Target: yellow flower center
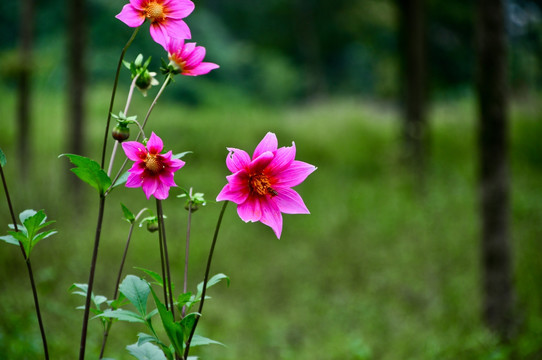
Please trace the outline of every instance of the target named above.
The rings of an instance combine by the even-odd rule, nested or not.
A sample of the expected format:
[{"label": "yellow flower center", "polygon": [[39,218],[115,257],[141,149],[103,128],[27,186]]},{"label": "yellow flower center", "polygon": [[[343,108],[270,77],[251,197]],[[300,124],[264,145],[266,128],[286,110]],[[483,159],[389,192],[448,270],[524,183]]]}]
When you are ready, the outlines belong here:
[{"label": "yellow flower center", "polygon": [[249,187],[252,193],[258,194],[258,195],[262,196],[267,194],[272,196],[276,196],[277,192],[272,188],[268,177],[264,174],[257,174],[249,176]]},{"label": "yellow flower center", "polygon": [[165,18],[164,7],[163,5],[154,1],[150,1],[147,5],[144,10],[145,14],[146,17],[150,19],[151,22],[160,21],[161,21]]},{"label": "yellow flower center", "polygon": [[162,162],[158,157],[157,159],[157,155],[147,154],[147,156],[144,162],[145,162],[145,166],[148,171],[153,174],[157,173],[165,167],[162,163]]}]

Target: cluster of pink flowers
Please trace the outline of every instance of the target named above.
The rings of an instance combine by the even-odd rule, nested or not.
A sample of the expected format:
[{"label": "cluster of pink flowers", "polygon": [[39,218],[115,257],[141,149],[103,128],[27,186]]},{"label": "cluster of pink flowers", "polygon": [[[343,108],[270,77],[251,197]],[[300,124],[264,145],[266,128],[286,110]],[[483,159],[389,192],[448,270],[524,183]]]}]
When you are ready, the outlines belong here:
[{"label": "cluster of pink flowers", "polygon": [[154,41],[163,46],[168,53],[169,58],[180,74],[194,76],[206,74],[219,66],[213,63],[202,62],[205,55],[205,48],[192,43],[185,43],[185,40],[192,38],[189,26],[182,20],[192,13],[195,7],[194,3],[189,0],[130,0],[116,17],[130,27],[139,27],[148,19],[150,23],[150,34]]},{"label": "cluster of pink flowers", "polygon": [[[245,222],[260,222],[272,228],[279,239],[282,231],[282,214],[308,214],[309,212],[300,195],[291,188],[303,182],[317,167],[304,162],[295,160],[296,150],[295,146],[278,148],[278,142],[274,133],[268,133],[256,148],[251,158],[245,151],[234,148],[229,148],[226,164],[232,174],[227,177],[227,183],[217,197],[217,201],[227,200],[236,203],[238,215]],[[203,62],[206,53],[205,48],[192,43],[185,43],[191,36],[190,30],[184,20],[194,9],[194,3],[189,0],[130,0],[116,17],[131,27],[138,27],[149,19],[151,37],[167,51],[170,63],[175,73],[191,76],[203,75],[220,66],[213,63]],[[122,143],[123,148],[128,158],[135,162],[130,170],[130,174],[126,183],[127,187],[141,187],[148,199],[153,195],[157,199],[167,199],[170,187],[176,186],[173,178],[175,172],[184,166],[184,161],[172,158],[171,151],[161,155],[163,148],[162,140],[153,133],[146,145],[133,141]]]}]

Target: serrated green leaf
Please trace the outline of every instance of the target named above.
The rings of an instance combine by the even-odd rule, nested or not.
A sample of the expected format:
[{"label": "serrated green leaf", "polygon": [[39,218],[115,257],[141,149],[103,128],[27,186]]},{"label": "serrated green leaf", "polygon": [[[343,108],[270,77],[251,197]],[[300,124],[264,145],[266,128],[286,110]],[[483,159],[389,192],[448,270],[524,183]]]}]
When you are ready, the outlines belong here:
[{"label": "serrated green leaf", "polygon": [[33,238],[32,243],[32,247],[34,246],[40,241],[48,237],[57,233],[57,231],[53,230],[49,230],[51,231],[47,231],[40,233]]},{"label": "serrated green leaf", "polygon": [[77,175],[80,179],[95,188],[101,196],[111,186],[112,182],[109,177],[96,161],[82,156],[71,154],[63,154],[58,157],[66,156],[76,167],[70,170]]},{"label": "serrated green leaf", "polygon": [[149,285],[152,295],[154,299],[164,328],[166,332],[177,355],[182,356],[183,354],[184,342],[184,338],[183,327],[178,323],[174,321],[172,313],[166,309],[165,305],[161,303],[154,291]]},{"label": "serrated green leaf", "polygon": [[103,312],[103,313],[99,315],[99,317],[103,317],[112,318],[116,319],[120,321],[132,322],[145,323],[144,319],[141,315],[134,312],[122,309],[112,310],[108,309]]},{"label": "serrated green leaf", "polygon": [[21,222],[23,225],[26,220],[27,219],[33,216],[38,212],[32,209],[26,209],[19,214],[19,218]]},{"label": "serrated green leaf", "polygon": [[140,345],[136,344],[128,345],[126,348],[131,355],[135,357],[139,360],[167,360],[162,350],[157,346],[150,343],[145,343]]},{"label": "serrated green leaf", "polygon": [[141,315],[146,316],[146,310],[148,297],[150,292],[150,288],[148,282],[136,276],[132,275],[127,275],[119,287],[120,292],[133,304]]},{"label": "serrated green leaf", "polygon": [[135,216],[125,205],[121,203],[121,207],[125,218],[129,223],[133,223],[135,220]]},{"label": "serrated green leaf", "polygon": [[7,161],[6,157],[4,153],[0,147],[0,166],[3,167],[6,165]]},{"label": "serrated green leaf", "polygon": [[191,347],[208,345],[213,344],[225,346],[224,344],[214,340],[201,336],[194,334],[190,344],[192,346]]}]

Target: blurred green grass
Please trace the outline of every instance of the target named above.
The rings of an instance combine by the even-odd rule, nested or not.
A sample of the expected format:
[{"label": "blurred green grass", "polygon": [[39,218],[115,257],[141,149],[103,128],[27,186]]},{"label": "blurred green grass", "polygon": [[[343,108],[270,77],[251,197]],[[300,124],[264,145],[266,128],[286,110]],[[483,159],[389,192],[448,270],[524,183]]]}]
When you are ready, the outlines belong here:
[{"label": "blurred green grass", "polygon": [[[234,146],[251,152],[268,130],[277,133],[280,147],[296,141],[297,158],[319,167],[298,189],[312,213],[308,216],[285,216],[282,240],[277,240],[269,228],[260,224],[243,224],[232,205],[226,213],[212,269],[213,273],[224,272],[232,278],[230,288],[220,285],[211,290],[200,332],[227,345],[198,350],[203,359],[505,359],[512,355],[535,359],[542,352],[542,265],[540,261],[542,250],[542,154],[540,104],[532,100],[515,101],[512,111],[511,156],[513,187],[512,235],[518,306],[519,336],[508,346],[499,345],[480,321],[480,275],[476,180],[476,107],[473,98],[436,103],[430,111],[432,142],[428,179],[424,195],[416,191],[416,182],[400,164],[398,113],[392,105],[347,98],[283,108],[268,108],[248,103],[228,102],[228,92],[216,91],[218,100],[192,108],[170,98],[159,101],[146,131],[155,131],[174,152],[191,150],[186,167],[175,176],[178,185],[205,193],[209,204],[194,214],[189,278],[193,288],[203,277],[204,265],[220,206],[213,201],[224,183],[226,146]],[[87,281],[98,201],[92,189],[83,186],[82,197],[74,199],[65,180],[70,176],[66,159],[56,157],[65,151],[65,105],[62,93],[37,91],[32,142],[31,171],[25,179],[19,179],[13,119],[14,94],[3,87],[0,105],[4,110],[0,143],[8,158],[7,175],[17,213],[26,208],[45,209],[60,233],[39,245],[32,254],[52,359],[72,359],[78,352],[82,312],[74,309],[83,299],[66,292],[72,283]],[[1,243],[0,358],[39,359],[41,346],[24,265],[18,249]],[[107,203],[95,292],[110,297],[129,225],[121,220],[120,201],[135,211],[155,204],[146,202],[141,190],[127,190],[113,192]],[[174,281],[181,287],[186,219],[183,200],[173,198],[165,203]],[[90,93],[86,130],[88,155],[99,160],[109,88],[96,86]],[[142,275],[133,266],[159,270],[157,237],[137,228],[124,272]],[[130,359],[123,347],[136,341],[143,327],[115,323],[106,355],[118,359]],[[100,326],[95,319],[91,321],[88,354],[97,354],[101,338]],[[130,113],[143,115],[152,100],[152,92],[148,98],[137,97]],[[5,206],[0,207],[2,224],[11,222]],[[121,109],[126,94],[120,91],[115,108]]]}]

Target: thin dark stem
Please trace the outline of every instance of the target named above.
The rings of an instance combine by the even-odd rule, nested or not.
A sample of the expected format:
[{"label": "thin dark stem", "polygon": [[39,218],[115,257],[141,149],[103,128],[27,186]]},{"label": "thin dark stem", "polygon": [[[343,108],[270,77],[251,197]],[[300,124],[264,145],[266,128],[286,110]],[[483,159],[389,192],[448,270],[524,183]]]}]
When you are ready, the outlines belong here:
[{"label": "thin dark stem", "polygon": [[[124,265],[126,260],[129,246],[135,223],[140,216],[146,209],[142,209],[134,219],[130,226],[126,243],[117,278],[114,290],[113,300],[116,300],[118,296],[119,287]],[[109,332],[111,328],[112,324],[112,319],[108,319],[107,327],[104,332],[100,354],[99,359],[102,359],[107,341]]]},{"label": "thin dark stem", "polygon": [[80,351],[79,360],[83,360],[85,355],[86,340],[87,334],[89,316],[90,308],[91,296],[93,289],[94,277],[97,259],[103,219],[105,204],[105,196],[101,194],[100,199],[99,210],[97,224],[95,236],[94,246],[89,276],[87,294],[85,304],[83,323],[82,331],[81,336]]},{"label": "thin dark stem", "polygon": [[[35,284],[30,258],[28,257],[23,245],[19,240],[19,245],[26,264],[29,277],[33,294],[33,298],[34,302],[39,326],[44,350],[44,356],[46,360],[50,359],[49,358],[47,341],[43,323],[40,309],[37,291]],[[15,231],[19,232],[16,219],[15,215],[9,194],[6,181],[3,170],[2,166],[0,164],[0,172],[8,204],[9,209],[12,219]]]},{"label": "thin dark stem", "polygon": [[[189,193],[188,211],[187,230],[186,237],[185,260],[184,274],[183,289],[183,293],[187,293],[188,273],[189,251],[190,236],[191,226],[192,204],[192,188],[190,188]],[[182,312],[182,317],[184,317],[186,313],[186,305],[183,305]]]},{"label": "thin dark stem", "polygon": [[162,228],[160,220],[160,213],[159,200],[156,200],[159,228],[158,226],[159,240],[160,255],[161,265],[162,280],[163,284],[164,302],[167,310],[169,310],[169,305],[167,293],[167,283],[165,266],[164,253],[162,237]]},{"label": "thin dark stem", "polygon": [[165,264],[166,266],[167,282],[169,297],[169,306],[173,316],[173,319],[175,319],[174,303],[173,299],[172,286],[172,282],[170,274],[169,258],[166,238],[165,223],[164,225],[162,204],[161,200],[157,200],[157,209],[159,225],[159,229],[161,229],[161,237],[163,245],[164,253]]},{"label": "thin dark stem", "polygon": [[209,278],[210,269],[213,255],[223,216],[226,208],[229,201],[225,201],[220,213],[215,230],[210,250],[208,257],[204,280],[203,285],[202,293],[199,307],[198,312],[199,314],[196,318],[189,337],[186,343],[185,351],[183,357],[184,359],[188,359],[189,350],[191,341],[195,332],[196,328],[202,313],[206,292],[207,285]]},{"label": "thin dark stem", "polygon": [[130,46],[133,41],[139,30],[139,27],[136,27],[132,35],[122,50],[118,63],[111,95],[110,103],[107,116],[107,120],[105,129],[105,133],[102,152],[101,165],[102,170],[105,164],[105,155],[107,146],[107,142],[109,134],[109,128],[111,119],[111,115],[114,103],[119,76],[123,61],[125,55],[127,50]]}]

